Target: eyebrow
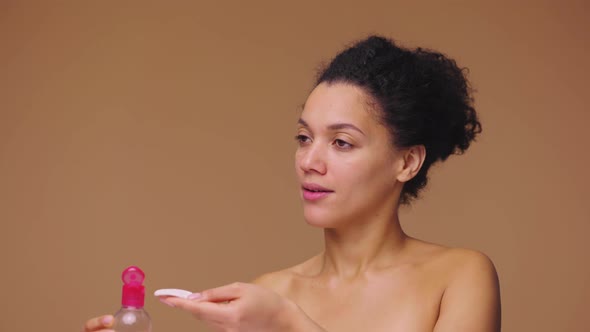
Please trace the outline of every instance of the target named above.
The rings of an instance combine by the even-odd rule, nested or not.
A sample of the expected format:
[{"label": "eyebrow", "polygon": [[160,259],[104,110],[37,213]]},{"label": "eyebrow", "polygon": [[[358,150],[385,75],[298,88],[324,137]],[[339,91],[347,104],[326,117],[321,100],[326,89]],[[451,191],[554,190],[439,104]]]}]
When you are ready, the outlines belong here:
[{"label": "eyebrow", "polygon": [[[348,123],[336,123],[329,125],[327,128],[331,130],[350,129],[354,130],[360,133],[365,136],[366,136],[364,132],[360,129],[352,124]],[[300,118],[297,123],[309,129],[309,125],[304,120]]]}]

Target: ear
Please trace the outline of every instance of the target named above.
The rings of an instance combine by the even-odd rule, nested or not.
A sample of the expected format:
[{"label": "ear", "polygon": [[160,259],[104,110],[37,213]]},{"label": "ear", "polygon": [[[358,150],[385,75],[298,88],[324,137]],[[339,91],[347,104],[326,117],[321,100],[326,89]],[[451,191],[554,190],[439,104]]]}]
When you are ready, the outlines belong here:
[{"label": "ear", "polygon": [[418,145],[416,146],[412,146],[403,150],[402,151],[402,166],[397,175],[397,180],[403,183],[408,181],[412,179],[418,173],[421,168],[425,160],[426,152],[424,145]]}]

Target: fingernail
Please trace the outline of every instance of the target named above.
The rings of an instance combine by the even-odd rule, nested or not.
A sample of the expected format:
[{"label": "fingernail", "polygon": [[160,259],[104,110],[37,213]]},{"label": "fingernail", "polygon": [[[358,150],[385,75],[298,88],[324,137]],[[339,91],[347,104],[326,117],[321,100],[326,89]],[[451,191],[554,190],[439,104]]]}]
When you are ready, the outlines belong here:
[{"label": "fingernail", "polygon": [[160,298],[159,300],[163,303],[169,306],[174,308],[175,306],[175,305],[171,303],[164,300],[165,299]]},{"label": "fingernail", "polygon": [[202,298],[202,294],[200,293],[192,293],[192,294],[188,296],[189,301],[190,300],[194,300]]},{"label": "fingernail", "polygon": [[113,317],[111,316],[107,316],[102,318],[102,322],[105,326],[109,326],[112,322],[113,321]]}]

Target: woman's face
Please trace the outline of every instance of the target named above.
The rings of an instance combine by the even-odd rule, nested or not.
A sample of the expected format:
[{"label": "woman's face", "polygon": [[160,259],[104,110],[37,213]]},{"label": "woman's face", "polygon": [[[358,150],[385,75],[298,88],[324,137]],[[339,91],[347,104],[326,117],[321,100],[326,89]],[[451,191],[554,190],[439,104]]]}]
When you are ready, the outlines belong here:
[{"label": "woman's face", "polygon": [[313,90],[306,102],[297,126],[297,138],[299,146],[296,152],[296,171],[301,189],[300,193],[303,201],[304,217],[309,224],[320,227],[333,228],[344,226],[352,222],[362,222],[378,215],[389,214],[395,207],[403,185],[396,180],[399,164],[403,159],[393,146],[388,129],[378,121],[377,110],[372,108],[367,94],[361,89],[351,84],[337,83],[330,84],[322,83]]}]

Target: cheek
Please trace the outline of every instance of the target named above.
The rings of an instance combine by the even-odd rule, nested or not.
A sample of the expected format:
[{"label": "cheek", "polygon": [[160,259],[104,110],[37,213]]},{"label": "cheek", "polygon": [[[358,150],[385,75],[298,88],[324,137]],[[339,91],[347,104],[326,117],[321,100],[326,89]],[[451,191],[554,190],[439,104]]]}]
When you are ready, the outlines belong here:
[{"label": "cheek", "polygon": [[346,165],[337,171],[340,172],[339,177],[350,186],[354,193],[362,195],[369,194],[369,192],[377,191],[381,194],[392,186],[395,181],[392,172],[393,167],[389,163],[384,161],[365,158],[358,161],[345,164]]},{"label": "cheek", "polygon": [[340,178],[347,181],[345,182],[356,183],[364,183],[375,175],[379,172],[378,168],[373,164],[372,164],[370,160],[365,157],[358,157],[353,159],[341,161],[339,167],[332,167],[334,173],[338,173]]}]

